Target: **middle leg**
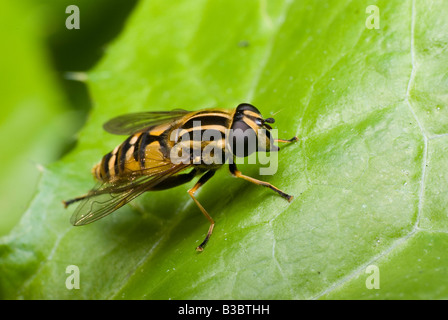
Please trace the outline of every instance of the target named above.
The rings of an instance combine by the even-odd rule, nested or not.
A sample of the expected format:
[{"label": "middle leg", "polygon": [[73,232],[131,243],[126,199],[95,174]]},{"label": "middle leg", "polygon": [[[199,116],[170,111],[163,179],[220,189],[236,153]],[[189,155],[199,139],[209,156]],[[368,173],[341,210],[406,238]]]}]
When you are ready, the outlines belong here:
[{"label": "middle leg", "polygon": [[209,240],[214,228],[214,221],[212,218],[203,207],[195,197],[194,194],[197,190],[215,174],[215,170],[210,170],[205,173],[198,181],[192,189],[188,190],[189,195],[190,195],[206,218],[210,221],[210,226],[207,234],[205,238],[201,244],[195,249],[198,251],[202,251]]}]

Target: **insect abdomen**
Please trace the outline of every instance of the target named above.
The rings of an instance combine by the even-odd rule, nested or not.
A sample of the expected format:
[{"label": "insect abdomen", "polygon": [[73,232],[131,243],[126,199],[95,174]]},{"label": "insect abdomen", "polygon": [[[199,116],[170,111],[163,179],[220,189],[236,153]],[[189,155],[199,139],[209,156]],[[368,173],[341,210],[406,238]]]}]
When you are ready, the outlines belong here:
[{"label": "insect abdomen", "polygon": [[[144,170],[160,165],[160,162],[164,160],[164,150],[160,140],[162,140],[159,135],[153,135],[152,129],[144,132],[137,133],[131,136],[113,150],[104,156],[101,161],[92,170],[95,177],[100,181],[112,181],[118,179],[122,176],[128,176],[131,172],[137,175],[144,174]],[[153,131],[159,133],[161,131]]]},{"label": "insect abdomen", "polygon": [[131,157],[133,157],[134,153],[138,140],[142,133],[138,133],[132,136],[131,136],[118,146],[112,151],[103,156],[102,160],[92,169],[93,173],[97,180],[105,182],[116,179],[119,176],[124,172],[127,166],[132,165],[129,161]]}]

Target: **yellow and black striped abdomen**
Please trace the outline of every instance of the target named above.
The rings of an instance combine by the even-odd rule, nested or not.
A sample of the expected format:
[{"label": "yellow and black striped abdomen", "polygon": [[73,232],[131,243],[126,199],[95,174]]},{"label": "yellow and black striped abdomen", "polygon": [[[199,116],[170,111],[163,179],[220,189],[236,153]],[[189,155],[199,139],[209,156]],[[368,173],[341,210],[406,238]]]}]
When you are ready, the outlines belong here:
[{"label": "yellow and black striped abdomen", "polygon": [[93,169],[93,174],[98,180],[103,182],[116,180],[122,177],[127,177],[131,174],[137,175],[141,175],[145,174],[145,170],[160,168],[166,166],[168,161],[166,157],[168,150],[162,134],[165,131],[160,131],[160,128],[153,128],[156,130],[150,130],[134,134],[126,139],[123,143],[107,154],[103,158]]}]

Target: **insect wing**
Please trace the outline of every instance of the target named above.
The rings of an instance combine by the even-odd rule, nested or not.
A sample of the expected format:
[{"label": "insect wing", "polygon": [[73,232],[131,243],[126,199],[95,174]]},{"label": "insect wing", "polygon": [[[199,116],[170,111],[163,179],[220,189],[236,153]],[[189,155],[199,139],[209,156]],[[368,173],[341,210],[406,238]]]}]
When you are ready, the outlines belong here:
[{"label": "insect wing", "polygon": [[114,118],[110,120],[103,125],[104,130],[110,133],[120,135],[130,135],[134,134],[138,132],[144,131],[151,127],[170,122],[178,120],[184,116],[189,113],[189,111],[178,109],[170,111],[152,112],[146,112],[127,114]]},{"label": "insect wing", "polygon": [[71,223],[76,226],[88,224],[102,218],[116,210],[163,181],[167,178],[185,169],[191,165],[187,164],[169,165],[165,164],[166,170],[154,170],[154,174],[149,173],[129,180],[113,183],[103,182],[90,191],[80,203],[71,217]]}]

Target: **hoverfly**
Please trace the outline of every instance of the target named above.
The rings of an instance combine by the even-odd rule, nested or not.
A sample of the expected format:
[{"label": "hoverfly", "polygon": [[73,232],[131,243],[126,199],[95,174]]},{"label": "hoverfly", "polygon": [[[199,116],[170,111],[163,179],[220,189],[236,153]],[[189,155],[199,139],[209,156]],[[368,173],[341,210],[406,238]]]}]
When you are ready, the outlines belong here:
[{"label": "hoverfly", "polygon": [[[292,142],[298,140],[296,136],[288,140],[278,139],[274,140],[270,133],[273,118],[264,119],[259,111],[252,105],[243,102],[235,110],[209,109],[191,112],[182,110],[155,112],[145,112],[123,115],[112,119],[104,124],[104,129],[109,133],[129,136],[123,143],[105,155],[99,163],[93,167],[92,172],[99,183],[85,195],[63,202],[65,207],[76,202],[80,202],[71,218],[71,223],[76,226],[88,224],[106,216],[147,191],[163,190],[189,182],[196,176],[201,175],[198,182],[187,192],[210,223],[206,237],[196,250],[202,251],[211,236],[215,222],[195,197],[195,192],[211,178],[224,163],[228,162],[231,175],[271,189],[290,202],[293,197],[270,184],[242,174],[237,168],[234,160],[236,156],[245,157],[254,152],[263,151],[278,151],[279,149],[273,142]],[[212,162],[204,156],[204,149],[223,151]],[[256,145],[251,144],[248,133],[252,133],[257,141]],[[198,140],[196,135],[207,131],[212,133],[207,137],[201,134]],[[264,148],[259,147],[261,141],[266,143]],[[182,162],[176,157],[181,154]]]}]

